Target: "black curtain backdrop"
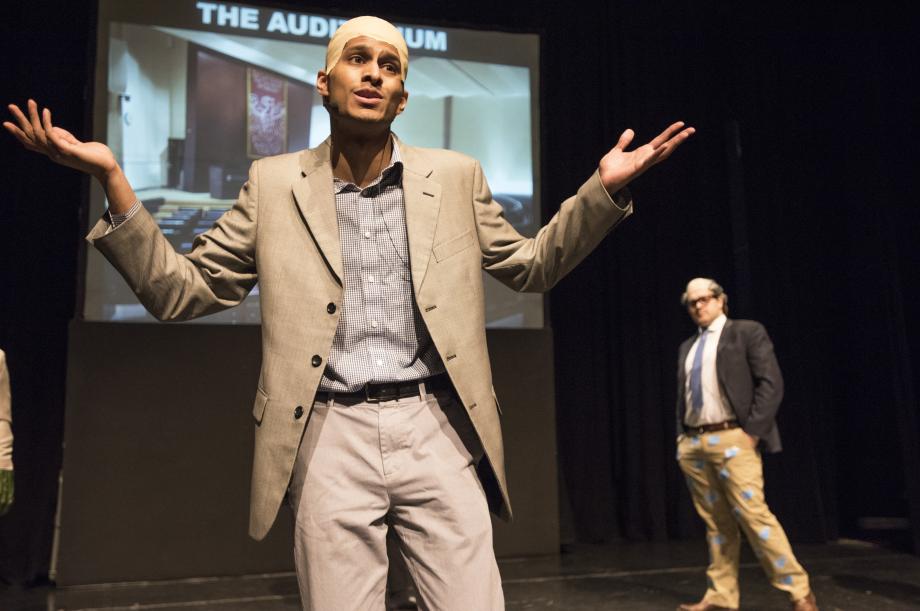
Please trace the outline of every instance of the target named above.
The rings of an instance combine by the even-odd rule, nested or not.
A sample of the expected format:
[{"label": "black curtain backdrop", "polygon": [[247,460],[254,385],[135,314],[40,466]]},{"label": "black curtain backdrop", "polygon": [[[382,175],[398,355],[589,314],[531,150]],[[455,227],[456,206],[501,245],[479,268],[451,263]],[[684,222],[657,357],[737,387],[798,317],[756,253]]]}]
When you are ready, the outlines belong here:
[{"label": "black curtain backdrop", "polygon": [[[542,105],[543,201],[546,216],[588,176],[625,127],[633,127],[642,143],[679,118],[698,128],[698,134],[665,164],[635,182],[636,214],[550,294],[551,318],[555,333],[559,451],[569,538],[585,541],[695,537],[701,531],[673,458],[676,348],[694,330],[677,300],[687,279],[699,275],[716,277],[730,294],[731,316],[761,320],[770,331],[788,385],[779,421],[786,451],[765,459],[768,499],[794,541],[821,541],[860,534],[858,518],[872,516],[909,518],[915,550],[920,550],[920,429],[917,414],[920,336],[916,314],[920,225],[913,190],[918,135],[912,21],[907,9],[833,6],[755,8],[710,0],[674,2],[444,2],[401,1],[322,6],[280,1],[278,6],[332,14],[379,14],[399,20],[541,32],[542,46]],[[47,578],[61,453],[67,321],[74,316],[86,218],[80,217],[88,180],[23,152],[3,133],[0,154],[8,196],[0,203],[0,344],[8,353],[13,388],[17,503],[0,522],[0,579],[32,584]],[[88,0],[52,1],[7,5],[0,35],[3,63],[2,100],[23,103],[30,95],[54,110],[56,122],[84,138],[88,130],[95,3]]]},{"label": "black curtain backdrop", "polygon": [[[915,547],[919,537],[916,376],[917,326],[909,315],[916,300],[917,218],[907,187],[916,160],[915,69],[904,57],[910,20],[894,12],[844,12],[832,6],[754,15],[722,3],[686,2],[666,5],[614,3],[583,19],[595,29],[580,38],[599,44],[586,62],[556,63],[573,87],[552,88],[552,59],[545,66],[547,110],[579,100],[579,113],[566,116],[566,129],[546,128],[550,202],[563,194],[576,176],[554,174],[553,151],[583,154],[572,166],[586,164],[628,124],[647,136],[674,117],[686,118],[700,133],[673,160],[635,183],[636,216],[553,293],[560,452],[577,538],[596,541],[619,537],[659,540],[699,532],[673,459],[676,346],[694,330],[677,300],[686,280],[695,276],[714,276],[729,290],[732,317],[760,319],[770,330],[788,386],[779,422],[787,451],[765,459],[768,498],[793,540],[828,540],[840,535],[859,536],[858,517],[874,516],[912,518]],[[576,88],[575,82],[596,83],[596,88]]]}]

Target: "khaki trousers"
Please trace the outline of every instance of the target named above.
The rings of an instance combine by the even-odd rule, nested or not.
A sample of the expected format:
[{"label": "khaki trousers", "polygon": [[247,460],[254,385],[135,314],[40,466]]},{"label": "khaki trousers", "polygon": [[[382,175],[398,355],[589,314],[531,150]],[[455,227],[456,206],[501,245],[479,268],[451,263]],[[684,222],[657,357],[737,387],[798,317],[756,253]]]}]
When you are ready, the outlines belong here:
[{"label": "khaki trousers", "polygon": [[386,538],[388,527],[394,528],[399,541],[399,550],[418,589],[420,609],[496,611],[504,608],[503,594],[492,542],[492,527],[484,491],[474,469],[483,452],[465,410],[449,392],[426,393],[421,383],[419,396],[378,403],[358,402],[344,403],[334,400],[314,403],[298,453],[289,490],[289,500],[295,520],[295,562],[303,608],[317,611],[384,610],[388,564]]},{"label": "khaki trousers", "polygon": [[739,608],[738,572],[740,549],[739,524],[773,586],[788,593],[791,600],[803,599],[810,591],[808,575],[796,560],[783,529],[768,507],[764,495],[761,457],[758,449],[750,447],[750,438],[739,428],[696,436],[684,435],[679,436],[677,458],[686,478],[696,510],[706,525],[710,556],[710,563],[707,570],[707,589],[704,599],[712,604],[732,608]]}]

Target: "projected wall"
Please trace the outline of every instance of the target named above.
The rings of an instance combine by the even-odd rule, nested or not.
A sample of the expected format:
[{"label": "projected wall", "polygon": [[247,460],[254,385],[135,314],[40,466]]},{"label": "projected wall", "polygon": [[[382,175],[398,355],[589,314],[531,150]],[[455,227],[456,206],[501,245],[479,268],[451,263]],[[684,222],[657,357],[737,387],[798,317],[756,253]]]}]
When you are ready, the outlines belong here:
[{"label": "projected wall", "polygon": [[[183,1],[141,3],[100,0],[94,137],[109,144],[139,196],[173,246],[182,253],[191,249],[195,238],[231,207],[254,159],[316,146],[329,136],[329,119],[314,88],[317,71],[323,68],[326,43],[345,18],[226,3]],[[504,207],[507,219],[524,235],[534,235],[540,223],[537,137],[538,36],[398,24],[410,46],[409,107],[394,123],[394,132],[409,145],[454,149],[480,159],[496,199]],[[84,316],[87,320],[135,322],[152,321],[121,278],[93,249],[89,252],[87,264]],[[516,294],[486,277],[487,322],[492,327],[540,327],[543,323],[542,296]],[[258,286],[241,306],[200,320],[204,323],[259,323]],[[91,199],[91,220],[105,211],[104,195],[97,193]]]}]

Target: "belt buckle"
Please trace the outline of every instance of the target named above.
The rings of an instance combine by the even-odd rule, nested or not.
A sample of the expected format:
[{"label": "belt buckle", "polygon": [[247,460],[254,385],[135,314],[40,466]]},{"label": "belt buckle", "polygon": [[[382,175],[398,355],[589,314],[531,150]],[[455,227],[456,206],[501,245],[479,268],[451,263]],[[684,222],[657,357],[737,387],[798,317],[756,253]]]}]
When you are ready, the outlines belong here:
[{"label": "belt buckle", "polygon": [[381,384],[377,385],[377,391],[372,394],[371,389],[372,385],[369,383],[364,386],[366,400],[371,403],[375,403],[397,399],[400,397],[398,384]]},{"label": "belt buckle", "polygon": [[371,395],[371,383],[366,383],[363,390],[364,390],[365,398],[366,402],[371,403],[376,403],[380,401],[377,395]]}]

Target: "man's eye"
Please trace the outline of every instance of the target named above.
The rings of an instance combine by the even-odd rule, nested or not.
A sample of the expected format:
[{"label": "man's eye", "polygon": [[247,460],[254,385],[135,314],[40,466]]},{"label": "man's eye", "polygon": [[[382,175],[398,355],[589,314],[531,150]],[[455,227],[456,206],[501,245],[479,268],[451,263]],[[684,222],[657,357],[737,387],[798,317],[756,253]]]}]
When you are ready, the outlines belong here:
[{"label": "man's eye", "polygon": [[354,55],[349,57],[349,62],[358,64],[363,63],[363,59],[364,58],[359,55]]},{"label": "man's eye", "polygon": [[389,63],[384,65],[384,69],[388,70],[390,72],[395,73],[399,72],[395,64],[394,64]]}]

